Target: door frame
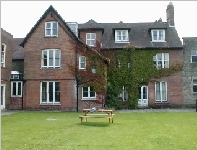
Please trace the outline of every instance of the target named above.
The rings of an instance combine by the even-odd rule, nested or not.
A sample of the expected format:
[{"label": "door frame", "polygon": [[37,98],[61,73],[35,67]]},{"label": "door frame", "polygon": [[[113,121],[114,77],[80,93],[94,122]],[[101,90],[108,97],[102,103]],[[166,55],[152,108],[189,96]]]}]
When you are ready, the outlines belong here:
[{"label": "door frame", "polygon": [[[144,107],[148,106],[148,86],[144,85],[143,85],[139,87],[140,89],[141,94],[140,95],[141,97],[140,100],[138,96],[138,106],[146,106]],[[147,99],[143,99],[143,88],[145,87],[147,94]],[[141,105],[139,105],[139,101],[141,101]],[[144,100],[146,100],[146,103],[144,103]]]}]

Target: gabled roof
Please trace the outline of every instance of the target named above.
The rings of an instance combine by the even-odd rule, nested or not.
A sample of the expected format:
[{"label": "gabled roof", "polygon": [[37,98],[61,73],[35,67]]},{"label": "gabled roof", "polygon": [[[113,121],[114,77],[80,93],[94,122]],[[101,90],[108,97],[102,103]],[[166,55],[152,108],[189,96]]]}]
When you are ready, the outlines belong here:
[{"label": "gabled roof", "polygon": [[13,38],[13,52],[12,59],[24,59],[24,48],[21,46],[19,46],[21,42],[22,42],[24,38]]},{"label": "gabled roof", "polygon": [[23,41],[20,45],[20,46],[24,47],[24,43],[25,44],[27,40],[30,36],[35,30],[42,21],[50,11],[54,12],[57,16],[64,24],[67,28],[68,32],[69,30],[68,34],[72,37],[70,38],[77,39],[76,35],[74,34],[63,19],[53,7],[51,4],[50,6],[41,17],[30,31],[26,36]]},{"label": "gabled roof", "polygon": [[[146,48],[153,49],[157,48],[162,49],[160,48],[174,49],[178,49],[182,48],[182,44],[175,28],[176,27],[169,27],[169,26],[168,22],[164,22],[160,21],[153,22],[137,23],[123,23],[122,21],[118,23],[95,23],[91,25],[87,23],[83,24],[79,24],[79,30],[83,30],[87,27],[88,28],[92,27],[93,28],[102,28],[104,29],[104,33],[101,39],[102,47],[102,49],[119,49],[132,45],[137,48]],[[115,35],[114,30],[118,30],[119,29],[124,29],[129,31],[129,43],[115,43]],[[152,42],[151,39],[151,29],[165,29],[165,38],[166,42]]]},{"label": "gabled roof", "polygon": [[[79,39],[78,38],[73,32],[63,19],[53,7],[51,4],[50,6],[41,17],[30,31],[26,36],[22,42],[19,46],[20,46],[24,47],[24,43],[25,44],[27,40],[30,36],[35,30],[42,21],[50,11],[54,12],[57,16],[64,24],[67,29],[64,29],[68,34],[69,36],[70,34],[71,38],[81,44],[85,45],[88,49],[92,50],[95,54],[99,55],[101,58],[102,59],[106,62],[108,62],[108,59],[104,57],[96,50],[88,46]],[[23,60],[24,58],[24,51],[23,49],[23,53],[21,57],[23,56]],[[68,29],[68,32],[67,31]]]}]

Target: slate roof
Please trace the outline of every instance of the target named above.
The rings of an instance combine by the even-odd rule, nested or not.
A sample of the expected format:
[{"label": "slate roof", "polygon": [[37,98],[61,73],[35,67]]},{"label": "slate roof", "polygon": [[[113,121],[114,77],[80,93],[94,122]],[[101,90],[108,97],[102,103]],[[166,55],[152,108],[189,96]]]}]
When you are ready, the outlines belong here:
[{"label": "slate roof", "polygon": [[13,38],[13,54],[12,59],[24,59],[24,48],[21,46],[19,46],[21,42],[22,42],[24,38]]},{"label": "slate roof", "polygon": [[[91,29],[103,29],[103,34],[101,40],[102,45],[102,49],[117,49],[125,47],[129,45],[133,45],[137,48],[151,48],[149,49],[156,48],[182,48],[182,44],[179,37],[175,27],[169,27],[169,26],[168,22],[161,22],[161,20],[155,22],[135,23],[123,23],[122,21],[118,23],[97,23],[93,20],[89,20],[89,21],[83,24],[79,24],[79,32],[80,30]],[[125,29],[129,30],[129,39],[130,43],[115,43],[115,35],[114,30],[116,30],[117,29]],[[166,42],[151,42],[151,37],[150,30],[152,29],[164,29],[166,30],[165,35]]]}]

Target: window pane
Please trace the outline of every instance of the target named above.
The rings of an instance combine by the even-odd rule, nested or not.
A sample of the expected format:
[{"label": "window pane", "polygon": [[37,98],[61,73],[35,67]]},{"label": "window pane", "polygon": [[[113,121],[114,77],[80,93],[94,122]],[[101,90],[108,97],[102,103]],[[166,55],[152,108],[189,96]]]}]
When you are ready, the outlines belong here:
[{"label": "window pane", "polygon": [[51,30],[50,29],[46,29],[46,35],[51,35]]},{"label": "window pane", "polygon": [[122,31],[122,35],[125,36],[126,36],[126,31]]},{"label": "window pane", "polygon": [[80,59],[81,63],[84,62],[85,62],[85,57],[81,56]]},{"label": "window pane", "polygon": [[197,85],[196,85],[194,86],[193,87],[193,92],[197,92]]},{"label": "window pane", "polygon": [[88,87],[83,87],[83,97],[88,97]]},{"label": "window pane", "polygon": [[53,34],[51,35],[57,35],[57,29],[53,29]]},{"label": "window pane", "polygon": [[55,66],[58,67],[60,66],[60,59],[55,59]]},{"label": "window pane", "polygon": [[96,38],[96,34],[92,33],[94,34],[91,34],[91,39],[95,39]]},{"label": "window pane", "polygon": [[59,82],[55,82],[55,102],[60,102],[60,97],[59,86]]},{"label": "window pane", "polygon": [[49,82],[49,102],[53,102],[53,82]]},{"label": "window pane", "polygon": [[13,91],[12,95],[16,95],[16,82],[13,82]]},{"label": "window pane", "polygon": [[160,87],[160,83],[158,81],[156,84],[156,100],[161,100]]},{"label": "window pane", "polygon": [[46,92],[47,88],[47,82],[42,82],[42,102],[47,102],[47,90]]},{"label": "window pane", "polygon": [[90,97],[95,97],[95,92],[90,92]]},{"label": "window pane", "polygon": [[53,29],[57,29],[57,22],[56,22],[54,23],[53,24]]},{"label": "window pane", "polygon": [[169,54],[168,53],[164,53],[164,60],[169,60]]},{"label": "window pane", "polygon": [[55,52],[55,58],[60,58],[60,52],[61,51],[57,50]]},{"label": "window pane", "polygon": [[21,92],[21,86],[22,88],[21,82],[18,82],[18,95],[21,95],[22,90]]},{"label": "window pane", "polygon": [[49,50],[49,58],[53,58],[53,50]]},{"label": "window pane", "polygon": [[192,56],[192,62],[197,62],[197,56]]},{"label": "window pane", "polygon": [[121,31],[117,31],[117,35],[120,36],[121,36]]},{"label": "window pane", "polygon": [[157,40],[157,31],[153,31],[153,40]]},{"label": "window pane", "polygon": [[170,62],[166,61],[164,63],[164,68],[169,68],[169,63]]},{"label": "window pane", "polygon": [[191,50],[191,55],[197,55],[197,50]]},{"label": "window pane", "polygon": [[51,28],[51,23],[46,23],[46,28]]}]

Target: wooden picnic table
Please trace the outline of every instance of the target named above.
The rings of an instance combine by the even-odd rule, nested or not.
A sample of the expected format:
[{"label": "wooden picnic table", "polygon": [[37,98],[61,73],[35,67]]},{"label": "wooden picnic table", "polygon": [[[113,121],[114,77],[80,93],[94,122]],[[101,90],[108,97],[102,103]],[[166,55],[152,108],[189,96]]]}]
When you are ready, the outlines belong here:
[{"label": "wooden picnic table", "polygon": [[[84,115],[80,115],[79,117],[81,120],[81,124],[83,120],[83,118],[85,118],[87,123],[87,118],[107,118],[109,119],[109,123],[112,122],[113,124],[113,116],[116,114],[113,114],[113,110],[106,109],[102,109],[94,110],[93,111],[90,109],[84,109],[82,110],[83,114]],[[97,113],[94,112],[99,112]],[[104,114],[105,113],[107,114]]]}]

